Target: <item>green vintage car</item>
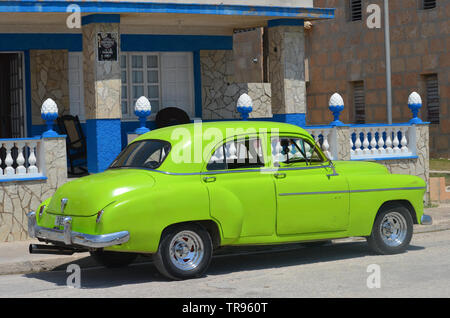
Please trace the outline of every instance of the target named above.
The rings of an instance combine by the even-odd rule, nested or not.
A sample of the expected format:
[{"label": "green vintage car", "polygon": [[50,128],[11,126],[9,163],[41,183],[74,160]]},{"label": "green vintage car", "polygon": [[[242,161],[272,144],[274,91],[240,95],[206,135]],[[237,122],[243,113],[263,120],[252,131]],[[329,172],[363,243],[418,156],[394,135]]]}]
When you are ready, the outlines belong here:
[{"label": "green vintage car", "polygon": [[122,151],[106,171],[74,180],[63,185],[35,211],[28,214],[30,235],[50,244],[34,244],[29,247],[31,253],[59,253],[90,252],[98,261],[107,266],[124,266],[130,263],[140,254],[153,255],[155,265],[162,274],[173,279],[183,279],[201,276],[208,268],[215,248],[231,245],[251,245],[327,241],[332,239],[359,236],[367,238],[369,247],[377,253],[390,254],[403,252],[411,241],[414,224],[431,224],[431,218],[423,213],[423,198],[427,183],[417,176],[390,174],[384,165],[368,162],[331,162],[305,130],[293,125],[260,121],[225,121],[180,125],[154,130],[137,138]]}]

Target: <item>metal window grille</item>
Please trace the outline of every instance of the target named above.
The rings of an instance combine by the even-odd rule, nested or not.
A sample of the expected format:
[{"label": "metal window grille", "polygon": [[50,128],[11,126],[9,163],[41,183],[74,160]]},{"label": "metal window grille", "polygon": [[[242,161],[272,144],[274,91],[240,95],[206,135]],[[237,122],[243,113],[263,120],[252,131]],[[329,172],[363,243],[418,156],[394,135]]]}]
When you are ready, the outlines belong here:
[{"label": "metal window grille", "polygon": [[366,116],[365,111],[365,100],[364,83],[363,81],[359,81],[357,82],[353,82],[353,100],[355,115],[355,123],[358,124],[364,124],[366,120],[365,121]]},{"label": "metal window grille", "polygon": [[428,121],[433,124],[439,124],[440,111],[439,92],[438,83],[438,79],[437,74],[434,74],[425,76],[426,94],[426,107],[427,111]]},{"label": "metal window grille", "polygon": [[426,10],[435,8],[436,6],[436,0],[422,0],[422,9]]},{"label": "metal window grille", "polygon": [[362,1],[360,0],[350,0],[350,21],[358,21],[362,20]]}]

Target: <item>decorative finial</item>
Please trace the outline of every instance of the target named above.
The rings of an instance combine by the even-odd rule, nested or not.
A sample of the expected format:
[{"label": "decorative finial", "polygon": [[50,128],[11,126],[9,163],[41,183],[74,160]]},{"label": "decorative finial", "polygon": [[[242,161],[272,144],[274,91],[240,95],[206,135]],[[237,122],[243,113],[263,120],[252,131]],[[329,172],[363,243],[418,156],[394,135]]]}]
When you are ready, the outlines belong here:
[{"label": "decorative finial", "polygon": [[237,102],[237,111],[240,113],[243,120],[247,120],[249,116],[253,109],[252,106],[252,100],[250,96],[244,93],[239,98]]},{"label": "decorative finial", "polygon": [[58,116],[58,108],[56,102],[50,98],[47,98],[43,103],[41,109],[41,117],[46,121],[47,127],[47,131],[44,132],[42,136],[45,137],[57,137],[58,133],[53,130],[53,124],[54,120],[56,120]]},{"label": "decorative finial", "polygon": [[149,100],[144,96],[142,96],[136,101],[135,106],[135,115],[139,117],[140,123],[140,127],[135,130],[136,135],[137,134],[142,134],[146,133],[150,131],[145,125],[146,123],[146,117],[150,116],[151,112],[151,104]]},{"label": "decorative finial", "polygon": [[333,113],[334,119],[330,124],[336,126],[340,126],[345,125],[339,120],[340,114],[344,108],[344,103],[343,99],[341,95],[337,93],[334,93],[331,97],[329,101],[329,110]]},{"label": "decorative finial", "polygon": [[422,100],[420,96],[417,92],[414,92],[409,95],[408,102],[408,106],[410,109],[412,113],[413,117],[409,122],[409,123],[414,124],[419,124],[424,122],[418,117],[419,110],[421,109],[422,105]]}]

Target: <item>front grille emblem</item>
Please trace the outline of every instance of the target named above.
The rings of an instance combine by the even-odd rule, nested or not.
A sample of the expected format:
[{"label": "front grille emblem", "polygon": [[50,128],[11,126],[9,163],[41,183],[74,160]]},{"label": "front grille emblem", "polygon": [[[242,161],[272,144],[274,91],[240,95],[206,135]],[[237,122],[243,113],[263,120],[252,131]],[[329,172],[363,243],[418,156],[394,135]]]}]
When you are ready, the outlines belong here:
[{"label": "front grille emblem", "polygon": [[64,213],[64,210],[67,204],[68,200],[67,198],[62,198],[61,201],[61,213]]}]

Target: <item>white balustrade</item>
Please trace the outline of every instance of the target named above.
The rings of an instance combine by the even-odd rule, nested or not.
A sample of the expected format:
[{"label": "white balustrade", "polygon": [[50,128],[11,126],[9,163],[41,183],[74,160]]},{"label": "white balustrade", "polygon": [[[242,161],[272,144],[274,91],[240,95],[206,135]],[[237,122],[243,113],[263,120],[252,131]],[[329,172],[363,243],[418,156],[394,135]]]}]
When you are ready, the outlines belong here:
[{"label": "white balustrade", "polygon": [[306,128],[307,131],[312,135],[315,140],[320,146],[326,156],[330,159],[337,159],[337,146],[336,133],[335,128]]},{"label": "white balustrade", "polygon": [[43,160],[39,160],[37,159],[42,143],[42,139],[0,139],[0,156],[3,152],[4,159],[0,157],[0,165],[1,167],[3,162],[4,169],[0,168],[0,181],[16,180],[43,177]]},{"label": "white balustrade", "polygon": [[410,157],[415,155],[415,147],[410,146],[414,143],[415,145],[415,126],[358,126],[350,128],[350,151],[352,160],[379,159]]}]

